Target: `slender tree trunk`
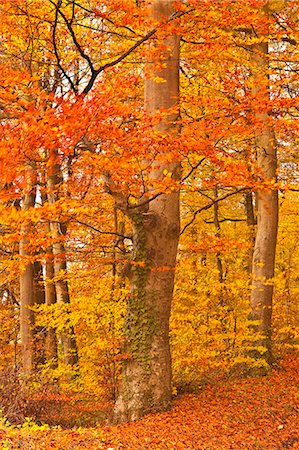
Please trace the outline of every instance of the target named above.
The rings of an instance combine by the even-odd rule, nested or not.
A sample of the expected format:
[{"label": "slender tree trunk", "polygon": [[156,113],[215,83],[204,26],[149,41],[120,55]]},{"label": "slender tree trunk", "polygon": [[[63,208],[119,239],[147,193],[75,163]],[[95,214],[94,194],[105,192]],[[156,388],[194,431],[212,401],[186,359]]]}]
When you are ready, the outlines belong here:
[{"label": "slender tree trunk", "polygon": [[[55,328],[48,325],[46,335],[46,358],[50,365],[52,369],[57,368],[58,364],[58,358],[57,339],[56,332]],[[45,271],[46,280],[45,291],[45,295],[46,305],[49,306],[56,304],[56,294],[55,285],[53,281],[54,277],[54,269],[53,260],[49,259],[46,260]]]},{"label": "slender tree trunk", "polygon": [[[54,263],[53,250],[51,245],[46,249],[45,264],[45,281],[44,286],[45,304],[50,307],[57,303],[57,299],[56,294],[54,278],[55,277],[54,268]],[[49,363],[51,368],[54,369],[58,367],[58,351],[56,331],[53,327],[47,325],[45,335],[45,360]],[[43,206],[47,202],[48,198],[46,192],[41,192]],[[45,227],[46,232],[49,234],[51,233],[50,223],[51,222],[47,221]],[[44,184],[46,184],[48,174],[44,173]]]},{"label": "slender tree trunk", "polygon": [[[54,274],[56,278],[55,287],[57,303],[68,305],[70,305],[70,298],[69,294],[68,283],[65,277],[67,270],[66,253],[63,238],[66,233],[66,225],[59,222],[51,222],[50,227],[54,240],[53,246],[54,264]],[[65,330],[60,336],[62,343],[64,363],[74,367],[78,362],[78,355],[75,335],[73,327],[68,319],[65,324]],[[56,202],[58,194],[57,193],[61,180],[61,168],[58,162],[58,156],[57,152],[53,152],[52,158],[53,162],[52,166],[48,174],[48,200],[50,204],[54,204]],[[49,265],[48,268],[50,270]]]},{"label": "slender tree trunk", "polygon": [[[174,273],[179,235],[179,192],[174,192],[168,195],[161,195],[148,204],[147,210],[136,209],[136,214],[132,217],[134,254],[130,279],[131,293],[129,300],[126,327],[125,352],[129,355],[123,366],[122,383],[115,407],[115,420],[119,422],[135,420],[150,412],[165,411],[171,407],[171,359],[169,341],[169,321],[174,282]],[[164,68],[158,72],[153,70],[152,64],[148,63],[145,85],[145,104],[149,113],[153,114],[159,110],[177,106],[179,94],[179,37],[173,35],[165,38]],[[179,179],[180,173],[179,164],[165,164],[157,163],[148,175],[150,179],[161,180],[165,169],[172,173],[173,178]],[[152,9],[154,18],[160,21],[162,17],[168,17],[173,13],[172,0],[153,0]],[[174,113],[157,126],[157,131],[170,135],[179,133],[178,114]],[[164,82],[156,82],[154,77],[164,78]]]},{"label": "slender tree trunk", "polygon": [[[28,251],[29,237],[32,227],[30,221],[25,221],[21,230],[21,237],[19,245],[19,253],[21,260],[24,265],[20,275],[20,330],[21,344],[22,366],[22,370],[25,375],[32,373],[34,369],[35,363],[34,332],[34,313],[32,309],[35,301],[34,263],[30,260],[31,253]],[[36,186],[35,179],[35,173],[34,168],[28,165],[25,173],[26,181],[25,191],[22,202],[22,211],[26,212],[35,205],[35,190]]]},{"label": "slender tree trunk", "polygon": [[[260,321],[257,330],[263,336],[256,341],[257,346],[264,346],[267,352],[261,356],[270,364],[272,360],[271,335],[271,325],[274,267],[278,225],[278,193],[276,189],[266,188],[257,190],[257,202],[258,208],[257,227],[253,258],[252,272],[251,319]],[[257,150],[257,162],[264,179],[272,183],[276,181],[277,160],[275,138],[273,128],[271,125],[268,107],[269,99],[268,60],[268,42],[263,42],[253,47],[253,63],[256,71],[253,92],[255,99],[260,98],[260,110],[256,114],[256,118],[258,122],[258,131],[256,132],[255,139]]]},{"label": "slender tree trunk", "polygon": [[[43,276],[43,269],[42,265],[40,261],[35,261],[33,267],[34,265],[34,303],[37,305],[41,305],[45,303],[45,290]],[[44,364],[46,360],[45,349],[45,344],[46,332],[45,327],[38,326],[40,327],[35,326],[34,331],[35,356],[37,365]]]},{"label": "slender tree trunk", "polygon": [[[221,230],[219,218],[219,205],[218,201],[215,201],[213,208],[213,220],[216,231],[215,236],[220,239],[221,234]],[[218,275],[218,280],[221,285],[224,281],[224,276],[223,265],[221,256],[220,252],[216,252],[216,256]],[[218,198],[218,188],[217,185],[214,189],[215,200]],[[223,294],[221,291],[220,296],[220,304],[223,304]]]},{"label": "slender tree trunk", "polygon": [[[65,329],[61,335],[64,362],[70,366],[74,366],[78,364],[78,354],[75,335],[74,329],[68,318],[65,324]],[[64,245],[58,243],[53,245],[53,252],[55,256],[55,260],[54,265],[55,276],[63,276],[67,271],[67,266],[65,256],[65,250]],[[62,303],[70,306],[70,299],[68,285],[68,281],[63,278],[55,282],[56,294],[58,303]]]},{"label": "slender tree trunk", "polygon": [[[47,249],[47,255],[45,265],[45,301],[46,305],[50,307],[57,303],[56,293],[54,279],[55,274],[54,271],[54,266],[52,246]],[[57,368],[58,364],[58,357],[57,340],[56,331],[54,327],[48,326],[46,333],[46,343],[45,347],[46,357],[47,361],[51,363],[50,364],[51,368]],[[48,222],[47,227],[50,233],[50,225]]]},{"label": "slender tree trunk", "polygon": [[248,191],[245,195],[245,202],[246,220],[248,228],[249,233],[248,231],[250,246],[248,252],[248,258],[247,269],[249,273],[251,275],[252,267],[253,255],[255,242],[255,238],[256,232],[255,233],[256,220],[253,201],[253,193]]}]

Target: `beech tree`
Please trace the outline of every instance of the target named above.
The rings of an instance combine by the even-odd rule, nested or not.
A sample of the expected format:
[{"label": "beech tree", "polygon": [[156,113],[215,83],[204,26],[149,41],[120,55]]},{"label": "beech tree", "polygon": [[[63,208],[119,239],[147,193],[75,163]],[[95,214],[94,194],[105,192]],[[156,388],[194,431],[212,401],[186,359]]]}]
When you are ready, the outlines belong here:
[{"label": "beech tree", "polygon": [[[133,227],[133,261],[137,265],[132,267],[130,277],[130,294],[125,329],[125,352],[129,356],[124,363],[120,393],[115,406],[115,421],[128,421],[135,420],[149,412],[168,410],[171,404],[171,360],[169,342],[169,322],[174,283],[174,273],[180,228],[179,205],[179,192],[178,188],[172,193],[162,194],[138,205],[129,212]],[[147,61],[145,78],[145,107],[149,114],[154,114],[161,110],[170,111],[155,127],[156,132],[163,133],[166,139],[170,139],[179,132],[179,37],[173,34],[164,38],[165,49],[162,56],[163,69],[155,69],[156,61]],[[147,173],[149,180],[162,180],[166,172],[175,180],[180,179],[180,163],[169,164],[154,161]],[[158,22],[170,17],[175,11],[170,0],[155,0],[151,6],[154,19]]]},{"label": "beech tree", "polygon": [[[251,318],[258,321],[257,331],[261,333],[261,337],[255,343],[262,347],[261,352],[266,361],[271,364],[273,358],[271,337],[272,327],[271,323],[275,259],[278,225],[278,192],[275,186],[277,179],[277,146],[271,116],[271,110],[269,106],[269,44],[264,37],[263,42],[252,46],[253,74],[253,98],[260,97],[260,105],[256,115],[256,121],[255,142],[257,154],[257,163],[265,184],[262,188],[257,190],[257,224],[255,242],[252,263],[252,269]],[[267,17],[269,13],[266,6],[260,13]]]}]

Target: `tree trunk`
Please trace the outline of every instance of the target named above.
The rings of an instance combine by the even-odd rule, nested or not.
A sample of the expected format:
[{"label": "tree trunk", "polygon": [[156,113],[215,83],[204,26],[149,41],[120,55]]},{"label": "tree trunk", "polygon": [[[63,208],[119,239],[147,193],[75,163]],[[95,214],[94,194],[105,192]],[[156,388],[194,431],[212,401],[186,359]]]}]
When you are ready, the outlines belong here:
[{"label": "tree trunk", "polygon": [[[260,356],[258,351],[254,356],[263,358],[270,364],[272,360],[271,335],[271,325],[274,267],[278,225],[278,190],[266,187],[257,191],[257,204],[258,208],[257,227],[253,258],[252,272],[251,319],[259,321],[257,332],[261,334],[261,338],[256,341],[256,346],[263,346],[266,352]],[[253,61],[255,73],[253,93],[255,100],[260,99],[259,110],[256,114],[258,129],[255,135],[255,139],[257,150],[257,162],[262,174],[263,178],[272,184],[276,182],[277,158],[274,131],[271,125],[268,106],[269,100],[268,59],[268,45],[266,41],[253,47]]]},{"label": "tree trunk", "polygon": [[[56,304],[57,300],[56,295],[55,285],[53,280],[55,275],[54,270],[54,265],[52,248],[50,247],[47,251],[47,255],[45,265],[45,299],[46,305],[50,307],[52,305]],[[45,348],[46,356],[47,361],[50,363],[50,367],[54,369],[58,367],[58,357],[57,340],[56,331],[53,327],[49,326],[46,332],[46,344]],[[50,225],[48,222],[48,231],[50,231]]]},{"label": "tree trunk", "polygon": [[[136,208],[135,213],[132,217],[133,227],[133,257],[130,281],[131,294],[129,300],[125,334],[125,351],[128,357],[124,363],[121,388],[115,406],[115,421],[120,422],[136,420],[147,413],[168,410],[171,405],[171,360],[169,340],[169,321],[174,282],[174,273],[179,235],[179,192],[161,195],[149,202],[146,209]],[[167,109],[178,105],[179,91],[179,37],[172,35],[165,38],[164,68],[160,71],[154,70],[153,65],[149,63],[146,68],[145,93],[145,107],[150,114],[156,113],[160,108]],[[158,163],[153,165],[148,175],[149,179],[161,180],[166,169],[177,180],[180,176],[180,167],[178,163],[164,164]],[[179,113],[171,113],[156,127],[156,131],[175,136],[179,131]],[[172,0],[154,0],[152,4],[153,17],[158,21],[173,14]],[[165,82],[158,82],[155,77],[163,78]]]},{"label": "tree trunk", "polygon": [[[51,306],[57,303],[56,293],[54,279],[55,275],[54,270],[54,265],[53,250],[51,245],[46,249],[45,262],[45,271],[44,294],[44,299],[46,306],[52,307]],[[52,326],[47,325],[45,332],[45,359],[49,364],[52,369],[58,368],[58,351],[56,331]],[[44,190],[41,194],[42,203],[44,206],[48,199],[47,194]],[[45,230],[47,234],[51,233],[50,223],[48,220],[45,225]],[[46,185],[47,175],[44,171],[44,177],[43,181]]]},{"label": "tree trunk", "polygon": [[[29,238],[32,226],[29,220],[22,225],[21,232],[21,237],[19,245],[19,254],[24,266],[21,270],[20,279],[20,329],[21,345],[22,367],[23,374],[27,375],[33,372],[35,365],[34,326],[34,312],[31,310],[35,302],[34,264],[30,259],[31,254],[28,250]],[[25,171],[26,181],[25,191],[22,202],[22,211],[26,212],[35,205],[35,186],[36,188],[34,168],[28,165]]]},{"label": "tree trunk", "polygon": [[[66,253],[63,238],[67,231],[64,223],[54,222],[50,222],[50,227],[54,240],[53,246],[54,264],[54,274],[57,278],[55,282],[55,287],[57,303],[68,305],[70,304],[70,298],[69,294],[68,283],[65,277],[67,270]],[[78,364],[78,354],[74,330],[68,318],[65,324],[65,330],[60,336],[62,343],[64,362],[72,367]],[[61,168],[58,162],[58,154],[54,150],[52,157],[53,164],[48,173],[48,200],[50,204],[54,204],[58,197],[58,189],[61,182]]]},{"label": "tree trunk", "polygon": [[[35,261],[33,265],[34,269],[34,303],[37,305],[41,305],[45,303],[45,290],[43,278],[43,269],[42,265],[40,261]],[[35,358],[37,366],[46,362],[45,348],[45,340],[46,334],[45,327],[39,326],[40,327],[35,326],[34,329]]]},{"label": "tree trunk", "polygon": [[[65,328],[63,332],[60,337],[62,342],[63,354],[64,361],[66,365],[74,366],[78,364],[78,354],[75,335],[74,329],[68,318],[65,323]],[[53,251],[55,258],[54,262],[54,266],[55,276],[64,277],[67,271],[67,266],[65,256],[65,249],[63,243],[57,243],[53,245]],[[55,282],[57,301],[59,303],[70,305],[70,299],[68,285],[68,281],[62,278]],[[66,313],[70,312],[67,309]]]},{"label": "tree trunk", "polygon": [[247,192],[244,199],[246,215],[246,220],[248,228],[248,234],[250,246],[248,250],[248,256],[247,269],[249,274],[251,274],[252,270],[253,253],[254,251],[255,239],[256,231],[255,233],[256,220],[253,201],[253,193],[251,192]]},{"label": "tree trunk", "polygon": [[[215,201],[213,207],[213,220],[216,231],[215,236],[216,238],[220,238],[221,234],[221,230],[219,218],[219,204],[217,200],[218,198],[218,189],[217,185],[214,189]],[[217,252],[216,255],[217,266],[218,274],[218,278],[220,285],[223,284],[224,280],[224,273],[222,260],[220,252]],[[223,294],[221,290],[220,295],[220,304],[223,305]]]}]

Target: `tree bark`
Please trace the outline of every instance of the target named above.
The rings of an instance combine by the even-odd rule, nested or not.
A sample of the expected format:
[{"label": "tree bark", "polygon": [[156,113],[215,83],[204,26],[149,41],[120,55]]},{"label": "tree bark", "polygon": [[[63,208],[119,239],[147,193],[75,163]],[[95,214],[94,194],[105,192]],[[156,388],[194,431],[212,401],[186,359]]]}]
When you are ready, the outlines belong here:
[{"label": "tree bark", "polygon": [[[53,254],[52,247],[47,249],[47,255],[45,265],[45,301],[46,305],[50,307],[52,305],[56,304],[57,300],[54,279],[55,274],[54,271],[54,267]],[[46,343],[45,348],[46,358],[49,363],[51,368],[55,369],[58,365],[58,355],[57,340],[56,331],[54,327],[48,326],[46,333]],[[48,222],[47,226],[50,233],[50,225]]]},{"label": "tree bark", "polygon": [[[34,303],[37,305],[41,305],[45,303],[45,290],[43,276],[43,269],[42,265],[40,261],[34,261],[33,267],[34,269]],[[40,365],[46,362],[45,346],[45,342],[46,334],[45,327],[39,326],[40,327],[34,326],[34,337],[35,355],[35,359],[36,365]]]},{"label": "tree bark", "polygon": [[[19,245],[19,254],[24,263],[24,267],[21,271],[20,278],[20,329],[21,345],[22,367],[22,371],[24,375],[28,375],[33,372],[35,365],[34,326],[34,313],[32,309],[35,302],[34,262],[29,259],[31,255],[28,249],[29,239],[28,237],[32,228],[32,224],[27,219],[22,226],[21,231],[21,237]],[[22,202],[22,211],[26,212],[35,205],[35,190],[36,186],[35,179],[35,172],[33,167],[28,165],[25,172],[26,180],[26,184]]]},{"label": "tree bark", "polygon": [[253,193],[251,192],[247,192],[244,199],[246,215],[246,221],[248,228],[248,234],[250,246],[248,250],[248,256],[247,269],[249,274],[251,274],[252,270],[253,253],[254,251],[255,239],[256,231],[255,233],[256,220],[253,201]]},{"label": "tree bark", "polygon": [[[257,332],[262,336],[255,342],[256,346],[261,346],[265,348],[265,353],[261,355],[257,351],[255,356],[264,358],[268,363],[272,363],[271,332],[271,325],[274,267],[278,225],[278,191],[268,186],[257,191],[257,201],[258,211],[256,236],[253,256],[252,275],[251,312],[251,319],[258,321]],[[257,161],[263,178],[273,185],[276,181],[277,161],[275,138],[274,132],[270,122],[270,112],[268,108],[269,98],[268,61],[268,42],[263,42],[253,47],[253,62],[255,72],[253,94],[256,100],[260,100],[259,110],[256,114],[256,118],[259,129],[255,134],[255,141],[257,149]]]},{"label": "tree bark", "polygon": [[[221,234],[221,230],[219,218],[219,205],[218,201],[216,201],[215,202],[213,206],[213,220],[216,231],[215,236],[220,239]],[[217,267],[218,273],[218,278],[220,285],[223,284],[224,280],[224,273],[221,255],[219,251],[216,254]],[[214,189],[215,201],[218,198],[218,188],[216,185]],[[223,294],[221,291],[220,296],[220,304],[223,305]]]},{"label": "tree bark", "polygon": [[[44,301],[46,305],[50,307],[57,303],[57,299],[56,294],[54,278],[55,277],[54,266],[54,261],[52,245],[50,245],[46,251],[44,267],[45,271],[44,290]],[[58,367],[58,350],[56,330],[51,326],[47,325],[45,332],[45,359],[51,368],[54,369]],[[47,202],[48,198],[46,191],[42,191],[41,196],[43,206]],[[45,225],[45,230],[49,235],[51,232],[50,223],[48,220]],[[44,177],[43,181],[45,185],[47,181],[47,176],[46,172],[47,171],[43,172]]]},{"label": "tree bark", "polygon": [[[180,228],[179,219],[179,191],[167,195],[163,194],[152,200],[143,210],[136,208],[135,214],[131,215],[133,226],[133,257],[130,284],[131,293],[129,298],[125,334],[125,352],[128,356],[123,367],[122,382],[115,407],[115,422],[134,421],[147,413],[168,410],[171,406],[171,360],[169,340],[169,322],[174,282],[174,272]],[[172,35],[165,38],[164,68],[160,71],[155,70],[153,65],[150,61],[146,67],[145,94],[145,107],[150,114],[154,114],[161,108],[165,109],[177,107],[179,97],[179,37]],[[180,176],[180,167],[178,163],[166,164],[154,163],[148,174],[149,179],[161,180],[166,169],[177,180]],[[174,112],[156,126],[156,131],[170,136],[179,134],[179,114]],[[152,15],[158,21],[173,14],[172,0],[154,0],[152,4]],[[155,77],[163,78],[163,82],[155,81]]]},{"label": "tree bark", "polygon": [[[66,225],[60,222],[50,221],[50,227],[54,240],[53,246],[54,266],[54,274],[56,278],[55,287],[57,303],[68,305],[70,305],[70,298],[69,294],[68,283],[65,277],[67,270],[66,253],[64,244],[62,240],[67,230]],[[74,329],[69,320],[67,319],[64,332],[60,336],[62,343],[64,361],[67,365],[74,366],[78,365],[78,354]],[[62,180],[61,173],[61,168],[58,159],[58,155],[55,150],[51,156],[53,163],[48,174],[48,200],[50,204],[54,204],[58,197],[58,190]]]}]

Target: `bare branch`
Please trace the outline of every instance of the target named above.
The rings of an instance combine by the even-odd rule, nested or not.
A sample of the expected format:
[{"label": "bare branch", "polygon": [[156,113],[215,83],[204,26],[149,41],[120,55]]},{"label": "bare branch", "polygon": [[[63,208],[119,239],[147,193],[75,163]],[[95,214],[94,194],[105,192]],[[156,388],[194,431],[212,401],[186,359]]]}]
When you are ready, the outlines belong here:
[{"label": "bare branch", "polygon": [[196,165],[191,167],[191,169],[187,174],[187,175],[182,178],[181,182],[183,182],[191,176],[195,170],[197,170],[198,167],[204,162],[206,158],[204,156]]},{"label": "bare branch", "polygon": [[210,209],[215,203],[219,203],[220,201],[224,200],[229,197],[244,191],[248,189],[244,187],[244,188],[237,189],[234,191],[226,194],[213,200],[209,203],[195,211],[192,218],[182,229],[180,234],[183,234],[188,227],[193,223],[199,213],[203,212],[202,211]]},{"label": "bare branch", "polygon": [[103,235],[108,235],[115,236],[119,237],[123,239],[132,239],[132,236],[126,235],[116,232],[109,232],[103,231],[77,218],[72,216],[69,218],[76,222],[93,230],[94,231]]},{"label": "bare branch", "polygon": [[69,75],[66,72],[61,64],[61,62],[57,46],[56,39],[56,33],[57,29],[58,19],[59,6],[54,4],[51,0],[50,1],[55,7],[55,17],[53,26],[52,31],[52,36],[54,52],[57,62],[57,64],[60,70],[65,77],[68,81],[73,91],[76,93],[77,91],[76,87],[73,82]]},{"label": "bare branch", "polygon": [[[61,17],[62,17],[67,27],[72,38],[73,42],[75,45],[82,58],[86,60],[92,73],[92,75],[95,70],[91,59],[84,51],[81,45],[80,45],[78,41],[75,33],[72,26],[72,22],[69,22],[67,18],[64,13],[60,10],[59,4],[57,5],[51,0],[50,1],[50,2],[56,9],[56,18],[59,13]],[[57,19],[56,22],[56,27],[57,25]]]},{"label": "bare branch", "polygon": [[[101,66],[93,72],[89,81],[87,85],[83,91],[83,94],[87,94],[91,90],[96,79],[99,74],[106,69],[114,66],[121,62],[135,50],[157,33],[159,27],[156,27],[139,40],[120,56],[114,60]],[[188,13],[181,11],[176,13],[172,14],[166,22],[169,23],[174,20]],[[187,11],[191,12],[193,9]]]}]

